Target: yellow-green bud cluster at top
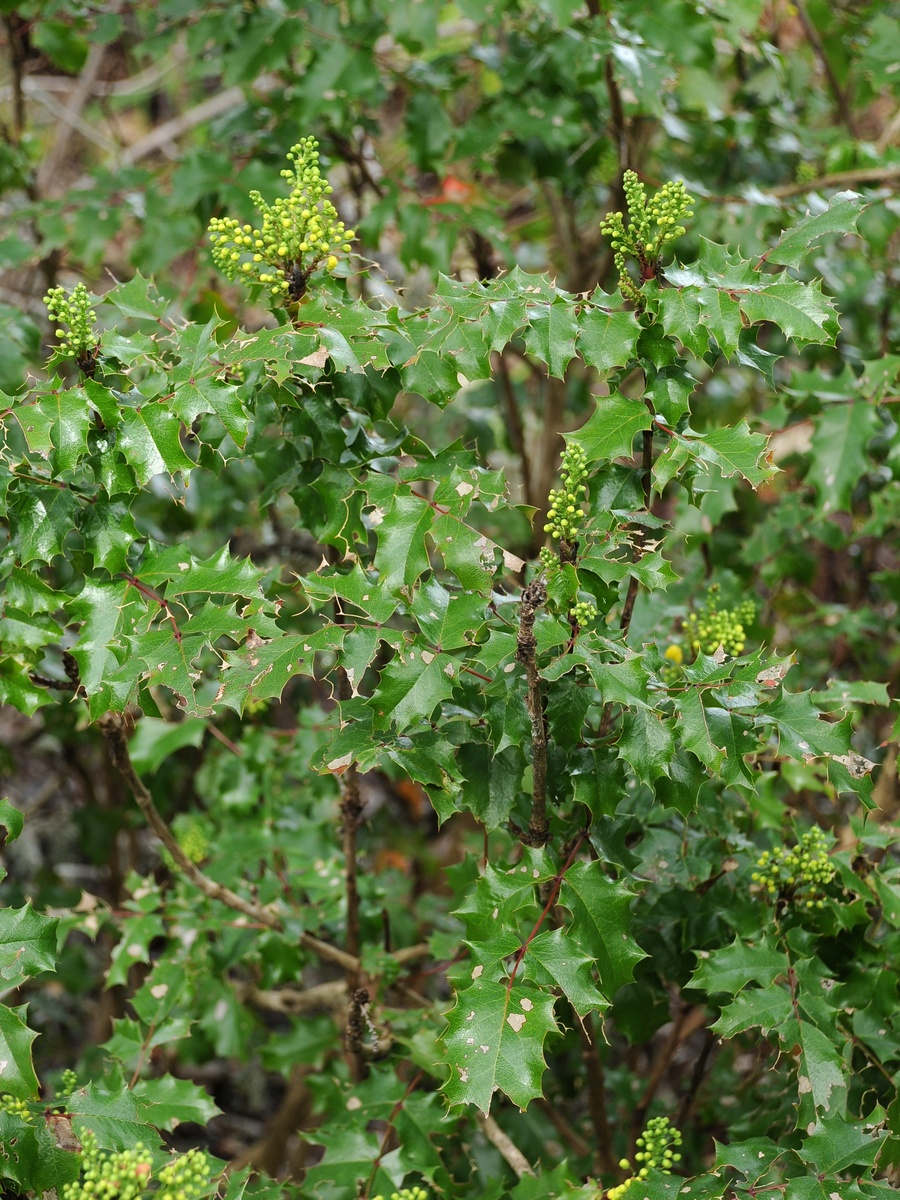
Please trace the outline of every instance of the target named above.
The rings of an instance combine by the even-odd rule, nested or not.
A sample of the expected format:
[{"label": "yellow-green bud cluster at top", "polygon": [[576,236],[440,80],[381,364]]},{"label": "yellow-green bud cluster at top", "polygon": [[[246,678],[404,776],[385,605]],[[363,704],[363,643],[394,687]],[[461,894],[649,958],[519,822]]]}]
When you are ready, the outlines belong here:
[{"label": "yellow-green bud cluster at top", "polygon": [[762,853],[756,863],[757,870],[751,874],[751,880],[760,887],[769,899],[778,895],[788,897],[798,905],[807,908],[823,908],[822,890],[833,880],[835,872],[828,855],[829,838],[818,826],[813,826],[792,850],[782,847]]},{"label": "yellow-green bud cluster at top", "polygon": [[214,217],[209,224],[212,258],[226,277],[264,285],[274,298],[297,301],[303,294],[308,276],[322,265],[331,270],[338,264],[338,252],[349,253],[354,232],[346,229],[329,197],[333,189],[320,174],[317,140],[308,136],[292,147],[287,156],[293,166],[281,171],[281,176],[290,183],[290,196],[276,198],[270,206],[256,189],[248,194],[263,220],[258,228],[229,217]]},{"label": "yellow-green bud cluster at top", "polygon": [[82,1152],[81,1176],[78,1180],[65,1184],[60,1190],[60,1200],[134,1200],[146,1193],[156,1200],[196,1200],[210,1191],[210,1170],[204,1154],[197,1149],[173,1156],[156,1175],[151,1184],[152,1157],[148,1149],[140,1143],[125,1151],[110,1152],[98,1149],[96,1136],[91,1130],[81,1134]]},{"label": "yellow-green bud cluster at top", "polygon": [[648,201],[644,187],[635,171],[624,172],[623,185],[628,214],[628,224],[621,212],[610,213],[600,224],[601,232],[609,237],[619,275],[619,288],[625,298],[637,302],[641,299],[640,288],[634,284],[627,270],[627,255],[632,255],[637,261],[642,281],[657,276],[660,257],[665,247],[686,232],[682,221],[694,216],[690,206],[694,201],[688,194],[682,181],[668,182]]},{"label": "yellow-green bud cluster at top", "polygon": [[29,1124],[33,1123],[33,1116],[26,1102],[8,1093],[3,1093],[0,1097],[0,1111],[6,1112],[13,1116],[17,1116]]},{"label": "yellow-green bud cluster at top", "polygon": [[717,586],[712,585],[699,612],[689,614],[685,622],[685,629],[689,645],[695,654],[700,651],[711,656],[721,646],[728,655],[737,656],[744,652],[746,641],[746,628],[755,620],[756,606],[752,600],[747,600],[732,610],[718,608]]},{"label": "yellow-green bud cluster at top", "polygon": [[569,615],[571,622],[581,628],[583,628],[593,623],[598,614],[598,610],[594,604],[584,601],[577,601],[569,611]]},{"label": "yellow-green bud cluster at top", "polygon": [[667,1117],[656,1117],[648,1122],[643,1134],[636,1141],[635,1163],[641,1165],[636,1168],[626,1159],[620,1160],[619,1165],[623,1170],[631,1170],[635,1173],[619,1185],[607,1190],[608,1200],[619,1200],[629,1189],[633,1183],[646,1178],[650,1170],[655,1168],[666,1174],[670,1174],[673,1166],[680,1161],[681,1156],[678,1150],[682,1143],[682,1136],[679,1130],[675,1129]]},{"label": "yellow-green bud cluster at top", "polygon": [[91,304],[89,295],[83,283],[78,283],[69,296],[63,287],[50,288],[43,298],[50,319],[56,326],[57,350],[64,356],[79,359],[92,355],[98,341],[98,336],[94,328],[97,318]]},{"label": "yellow-green bud cluster at top", "polygon": [[544,531],[553,538],[572,544],[577,538],[580,521],[586,516],[582,505],[587,494],[587,487],[584,482],[588,474],[585,452],[578,444],[567,445],[563,455],[561,468],[562,484],[560,490],[552,489],[549,494],[549,506]]}]

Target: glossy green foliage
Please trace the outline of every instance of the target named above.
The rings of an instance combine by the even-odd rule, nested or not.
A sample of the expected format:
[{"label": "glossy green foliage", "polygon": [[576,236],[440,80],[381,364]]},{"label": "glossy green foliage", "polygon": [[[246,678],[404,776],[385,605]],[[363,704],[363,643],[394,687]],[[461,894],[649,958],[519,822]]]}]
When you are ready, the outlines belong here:
[{"label": "glossy green foliage", "polygon": [[[95,1178],[120,1177],[118,1194],[349,1199],[457,1197],[887,1196],[900,1161],[899,890],[891,763],[871,774],[893,734],[900,470],[893,406],[898,386],[894,78],[898,50],[892,6],[726,6],[540,3],[164,3],[131,6],[5,5],[7,45],[27,67],[0,172],[15,235],[0,239],[0,262],[41,276],[59,338],[27,303],[14,312],[1,358],[0,700],[29,718],[82,782],[74,837],[94,874],[55,861],[23,878],[36,818],[0,801],[11,866],[0,914],[0,1182],[19,1193],[77,1198]],[[31,102],[76,74],[90,150],[65,145]],[[89,1013],[105,989],[110,1008],[61,1045],[51,996]],[[261,1115],[255,1145],[240,1144],[229,1121],[253,1092]],[[120,148],[112,135],[159,109],[177,114]],[[142,833],[153,802],[171,831],[161,852]],[[229,1159],[262,1167],[219,1176]],[[116,53],[129,79],[100,69]]]}]

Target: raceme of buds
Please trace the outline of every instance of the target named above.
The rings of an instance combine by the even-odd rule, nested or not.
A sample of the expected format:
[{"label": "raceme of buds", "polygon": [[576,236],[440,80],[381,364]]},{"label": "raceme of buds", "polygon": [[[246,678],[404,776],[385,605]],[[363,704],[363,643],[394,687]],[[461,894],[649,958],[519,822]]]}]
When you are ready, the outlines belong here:
[{"label": "raceme of buds", "polygon": [[693,202],[681,181],[668,182],[648,201],[643,185],[634,171],[626,171],[622,177],[628,215],[628,225],[622,212],[611,212],[600,225],[601,232],[609,237],[619,275],[619,286],[623,296],[636,303],[642,303],[640,287],[633,282],[627,271],[627,255],[631,255],[637,260],[642,281],[658,275],[660,256],[666,246],[686,232],[681,222],[693,216],[690,206]]},{"label": "raceme of buds", "polygon": [[49,319],[58,326],[56,330],[57,348],[62,355],[80,360],[92,358],[99,338],[94,328],[97,317],[91,305],[90,297],[83,283],[78,283],[70,295],[61,287],[50,288],[42,300],[47,307]]},{"label": "raceme of buds", "polygon": [[752,600],[747,600],[733,609],[718,609],[717,589],[714,584],[709,590],[703,605],[698,612],[689,614],[685,622],[688,643],[694,654],[701,651],[712,656],[721,645],[727,655],[737,656],[743,653],[746,645],[746,627],[753,623],[756,615],[756,606]]},{"label": "raceme of buds", "polygon": [[26,1102],[8,1093],[3,1093],[0,1097],[0,1111],[6,1112],[13,1116],[17,1116],[29,1124],[33,1123],[32,1115],[28,1105]]},{"label": "raceme of buds", "polygon": [[762,853],[756,864],[757,870],[751,874],[752,881],[759,886],[768,898],[781,897],[790,899],[803,908],[823,908],[822,890],[833,879],[835,872],[827,852],[829,841],[826,835],[818,826],[814,826],[801,837],[797,846],[791,849],[782,846]]},{"label": "raceme of buds", "polygon": [[354,231],[346,229],[329,197],[333,189],[320,175],[318,143],[313,137],[306,137],[292,147],[287,156],[293,166],[280,172],[291,188],[289,196],[276,198],[270,206],[256,189],[248,195],[262,218],[260,227],[243,224],[231,217],[213,217],[208,225],[212,257],[220,270],[230,279],[262,284],[275,299],[297,302],[303,296],[309,276],[321,266],[332,271],[338,262],[338,251],[349,253]]},{"label": "raceme of buds", "polygon": [[581,628],[588,626],[596,619],[598,612],[596,606],[589,602],[579,601],[570,609],[569,615],[571,622]]},{"label": "raceme of buds", "polygon": [[[389,1200],[428,1200],[428,1192],[422,1188],[417,1186],[412,1188],[405,1188],[398,1192],[392,1192]],[[384,1196],[378,1195],[372,1200],[384,1200]]]},{"label": "raceme of buds", "polygon": [[60,1190],[60,1200],[136,1200],[146,1194],[156,1200],[195,1200],[210,1193],[210,1169],[204,1154],[199,1149],[172,1156],[156,1174],[151,1187],[152,1155],[140,1142],[128,1150],[112,1152],[99,1149],[96,1136],[91,1130],[81,1133],[82,1153],[81,1175],[79,1180],[65,1184]]},{"label": "raceme of buds", "polygon": [[549,494],[549,506],[544,532],[564,542],[573,543],[577,538],[580,523],[586,514],[582,506],[587,493],[587,487],[584,482],[588,474],[585,452],[578,444],[567,445],[562,461],[562,487],[558,490],[552,489]]},{"label": "raceme of buds", "polygon": [[[620,1200],[636,1181],[645,1179],[651,1169],[656,1169],[665,1174],[670,1174],[674,1165],[680,1161],[681,1156],[678,1150],[682,1143],[682,1136],[679,1130],[675,1129],[667,1117],[655,1117],[648,1122],[643,1134],[636,1141],[637,1150],[634,1160],[640,1165],[633,1175],[620,1184],[608,1190],[607,1194],[608,1200]],[[627,1159],[621,1159],[619,1165],[624,1170],[635,1170]]]}]

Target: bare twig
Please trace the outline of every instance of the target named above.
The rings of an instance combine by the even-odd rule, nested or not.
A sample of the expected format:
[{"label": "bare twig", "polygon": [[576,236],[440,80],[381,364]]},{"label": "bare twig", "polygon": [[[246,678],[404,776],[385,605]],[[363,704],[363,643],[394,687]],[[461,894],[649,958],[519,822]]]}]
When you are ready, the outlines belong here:
[{"label": "bare twig", "polygon": [[479,1124],[487,1139],[498,1151],[519,1178],[526,1176],[535,1176],[534,1172],[524,1155],[501,1128],[493,1118],[478,1112],[476,1116]]},{"label": "bare twig", "polygon": [[857,133],[855,123],[846,92],[838,80],[818,31],[810,19],[802,0],[794,0],[794,8],[807,39],[823,70],[836,103],[841,119],[851,136],[856,137]]},{"label": "bare twig", "polygon": [[534,1101],[535,1105],[547,1118],[558,1132],[560,1136],[578,1157],[589,1157],[592,1152],[592,1147],[569,1123],[556,1106],[542,1096]]},{"label": "bare twig", "polygon": [[[644,430],[643,435],[643,447],[641,468],[642,474],[642,483],[646,510],[650,512],[652,487],[653,441],[653,430]],[[620,621],[620,627],[626,636],[630,625],[640,582],[633,573],[629,581],[629,586]],[[645,536],[643,528],[639,526],[634,535],[636,557],[639,561],[642,556]]]},{"label": "bare twig", "polygon": [[523,488],[523,498],[526,505],[533,505],[532,492],[531,465],[520,411],[513,387],[507,359],[504,353],[493,355],[495,370],[504,404],[510,438],[513,447],[519,457]]},{"label": "bare twig", "polygon": [[537,609],[547,602],[547,588],[543,580],[537,580],[525,588],[522,593],[516,648],[516,658],[525,668],[527,692],[526,703],[531,720],[532,762],[533,779],[532,808],[528,830],[521,834],[521,840],[527,845],[542,846],[549,840],[549,829],[546,812],[547,746],[547,728],[536,658],[536,642],[534,626]]},{"label": "bare twig", "polygon": [[607,1113],[605,1075],[595,1032],[592,1014],[588,1014],[578,1022],[582,1056],[585,1067],[589,1109],[596,1139],[595,1150],[596,1170],[613,1173],[616,1168],[612,1135]]},{"label": "bare twig", "polygon": [[[217,900],[261,925],[274,930],[283,930],[283,920],[268,908],[248,900],[206,876],[185,854],[158,811],[149,792],[135,771],[130,756],[126,734],[126,721],[122,714],[109,712],[100,719],[98,725],[107,742],[113,764],[122,776],[132,792],[148,824],[170,855],[175,864],[198,889],[211,899]],[[300,944],[323,959],[336,963],[346,971],[361,971],[360,959],[305,932],[298,935]]]}]

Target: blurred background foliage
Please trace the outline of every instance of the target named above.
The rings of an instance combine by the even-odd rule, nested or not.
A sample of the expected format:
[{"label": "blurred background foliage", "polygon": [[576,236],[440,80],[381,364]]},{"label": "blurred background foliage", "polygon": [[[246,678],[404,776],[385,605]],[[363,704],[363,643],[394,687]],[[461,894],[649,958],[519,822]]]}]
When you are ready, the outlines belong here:
[{"label": "blurred background foliage", "polygon": [[[681,177],[697,202],[678,257],[690,262],[704,238],[728,243],[755,262],[778,232],[846,188],[867,197],[857,234],[828,242],[809,262],[842,314],[838,345],[789,352],[765,378],[738,365],[702,381],[697,424],[747,421],[769,435],[780,474],[756,493],[732,479],[714,478],[699,507],[657,505],[678,532],[680,581],[662,600],[638,598],[631,638],[666,642],[713,579],[730,603],[752,594],[760,605],[754,636],[798,657],[795,684],[827,692],[831,676],[896,686],[900,645],[900,440],[894,415],[900,392],[900,3],[809,0],[611,0],[404,0],[239,0],[82,3],[77,0],[0,1],[3,43],[0,59],[0,390],[12,397],[27,374],[39,374],[52,337],[41,300],[48,287],[84,281],[96,294],[140,271],[191,320],[225,317],[225,333],[268,320],[213,269],[205,238],[211,215],[249,215],[247,190],[268,192],[289,147],[307,133],[318,138],[337,206],[369,271],[349,271],[349,289],[386,305],[425,305],[442,274],[472,282],[516,267],[549,274],[571,292],[616,286],[612,254],[598,232],[601,217],[622,207],[622,173],[633,168],[651,187]],[[156,861],[137,816],[76,709],[58,706],[28,718],[2,713],[2,765],[10,797],[29,815],[24,835],[9,852],[8,904],[31,896],[87,929],[93,914],[70,915],[85,895],[102,898],[93,934],[69,939],[55,983],[29,993],[41,1075],[74,1065],[88,1078],[109,1051],[128,1064],[149,1045],[126,1004],[163,939],[153,888],[135,900],[133,871],[147,879]],[[141,722],[133,758],[187,846],[227,862],[307,861],[306,894],[330,896],[335,886],[334,781],[309,774],[327,686],[296,679],[281,700],[239,721]],[[299,954],[238,929],[207,940],[200,926],[176,969],[197,1021],[178,1049],[153,1044],[157,1063],[211,1087],[224,1114],[212,1121],[209,1146],[221,1156],[279,1171],[307,1164],[308,1143],[269,1135],[275,1115],[339,1111],[337,1074],[308,1075],[327,1041],[322,1019],[259,1012],[250,996],[298,976]],[[401,420],[440,444],[457,438],[508,473],[518,502],[542,510],[558,469],[561,431],[577,428],[590,411],[590,382],[574,363],[565,382],[546,377],[515,344],[496,359],[494,378],[473,384],[442,414],[412,395],[400,397]],[[387,910],[399,945],[429,930],[434,954],[453,959],[460,926],[448,914],[442,869],[458,861],[473,832],[452,822],[439,834],[423,790],[379,772],[365,780],[372,871],[361,880],[365,934],[377,942]],[[139,520],[164,540],[186,540],[201,558],[229,538],[233,551],[270,570],[311,571],[323,554],[287,500],[263,502],[267,482],[250,461],[219,475],[198,472],[175,506],[165,488],[145,493]],[[619,1035],[636,1039],[610,1061],[607,1083],[623,1111],[640,1100],[635,1089],[671,1016],[663,989],[635,989]],[[859,753],[885,763],[875,790],[876,819],[893,821],[898,809],[894,713],[862,686],[854,695]],[[779,776],[769,818],[779,827],[783,805],[840,823],[816,767],[793,764]],[[467,1137],[471,1180],[489,1181],[500,1169],[496,1150],[480,1135],[451,1125],[441,1154]],[[393,1029],[414,1062],[430,1050],[411,1008]],[[514,551],[534,552],[530,522],[512,512],[502,533]],[[534,1148],[559,1133],[550,1106],[527,1117]],[[747,1096],[766,1087],[758,1062],[734,1064]],[[672,849],[661,827],[639,852],[648,863]],[[373,1113],[396,1102],[376,1071],[370,1084]],[[699,1127],[716,1130],[716,1097],[700,1103]],[[690,1078],[691,1060],[673,1052],[669,1071]],[[698,842],[689,861],[703,878],[706,847]],[[785,350],[774,328],[760,339],[774,355]],[[591,1158],[577,1138],[562,1149]],[[181,1136],[198,1138],[187,1114]]]}]

